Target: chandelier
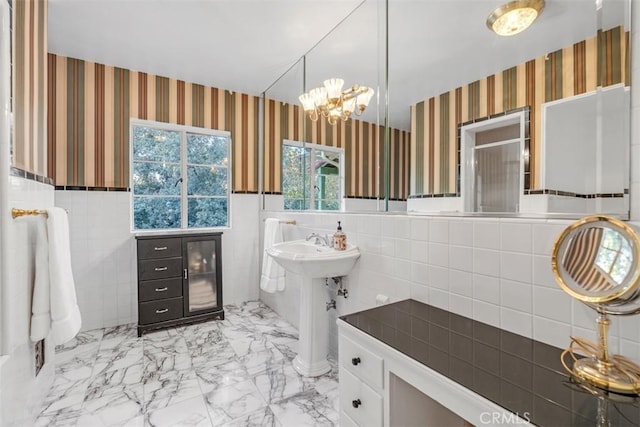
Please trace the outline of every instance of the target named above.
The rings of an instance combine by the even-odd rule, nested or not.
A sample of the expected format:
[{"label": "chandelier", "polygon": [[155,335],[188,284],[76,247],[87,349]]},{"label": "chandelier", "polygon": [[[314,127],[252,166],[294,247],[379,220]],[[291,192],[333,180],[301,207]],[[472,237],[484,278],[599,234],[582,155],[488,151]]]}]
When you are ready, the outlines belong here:
[{"label": "chandelier", "polygon": [[306,93],[300,95],[299,99],[307,116],[313,121],[317,121],[320,116],[324,116],[331,125],[337,124],[338,120],[346,121],[352,114],[361,115],[368,105],[374,93],[374,89],[354,84],[349,90],[341,91],[344,83],[342,79],[334,78],[323,81],[325,86],[312,89]]}]

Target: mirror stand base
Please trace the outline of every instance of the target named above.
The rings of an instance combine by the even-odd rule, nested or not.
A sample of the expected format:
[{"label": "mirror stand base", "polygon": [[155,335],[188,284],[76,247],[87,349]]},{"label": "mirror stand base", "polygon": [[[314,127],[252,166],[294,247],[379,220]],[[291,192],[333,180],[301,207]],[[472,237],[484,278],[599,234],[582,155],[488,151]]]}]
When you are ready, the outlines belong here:
[{"label": "mirror stand base", "polygon": [[[599,348],[593,343],[584,339],[572,337],[571,346],[562,353],[561,360],[564,367],[572,376],[581,381],[610,392],[631,395],[640,395],[640,366],[621,355],[615,355],[604,360],[597,355],[602,354],[601,350],[593,352]],[[571,368],[567,362],[566,356],[570,356],[573,362]],[[580,356],[588,353],[587,357]]]}]

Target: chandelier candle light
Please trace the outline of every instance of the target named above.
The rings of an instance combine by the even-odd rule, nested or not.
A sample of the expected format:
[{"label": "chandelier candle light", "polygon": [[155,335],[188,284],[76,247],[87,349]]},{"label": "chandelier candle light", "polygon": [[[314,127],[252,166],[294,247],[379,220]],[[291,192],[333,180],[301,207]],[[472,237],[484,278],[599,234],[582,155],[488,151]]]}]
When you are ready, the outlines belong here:
[{"label": "chandelier candle light", "polygon": [[354,113],[358,116],[364,112],[374,94],[374,89],[356,84],[355,83],[349,90],[341,91],[344,83],[343,79],[334,78],[323,81],[325,86],[312,89],[306,93],[300,95],[299,99],[302,104],[304,110],[312,121],[317,121],[320,115],[324,116],[331,125],[337,124],[338,120],[346,121]]}]

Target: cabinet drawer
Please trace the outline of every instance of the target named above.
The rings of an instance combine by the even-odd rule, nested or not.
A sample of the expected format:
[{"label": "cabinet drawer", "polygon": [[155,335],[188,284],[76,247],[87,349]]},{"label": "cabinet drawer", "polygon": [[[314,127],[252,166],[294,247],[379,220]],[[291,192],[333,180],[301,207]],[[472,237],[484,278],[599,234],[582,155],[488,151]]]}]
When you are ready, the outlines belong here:
[{"label": "cabinet drawer", "polygon": [[359,427],[357,423],[350,418],[344,411],[341,411],[340,416],[340,427]]},{"label": "cabinet drawer", "polygon": [[139,295],[138,293],[139,302],[149,301],[168,298],[178,297],[182,296],[182,277],[177,277],[177,278],[143,281],[139,283]]},{"label": "cabinet drawer", "polygon": [[167,258],[163,259],[156,259],[139,261],[138,266],[138,274],[139,280],[148,280],[177,277],[182,277],[182,258]]},{"label": "cabinet drawer", "polygon": [[357,425],[369,427],[382,426],[383,414],[383,404],[382,397],[370,387],[345,370],[340,370],[340,407],[351,419]]},{"label": "cabinet drawer", "polygon": [[148,302],[139,303],[139,324],[148,324],[181,318],[183,315],[183,298],[179,297],[180,298],[172,298]]},{"label": "cabinet drawer", "polygon": [[383,386],[383,359],[356,343],[344,337],[340,337],[339,350],[339,358],[341,365],[361,379],[376,389],[381,390]]},{"label": "cabinet drawer", "polygon": [[139,260],[146,259],[160,258],[177,257],[181,256],[181,238],[160,238],[158,239],[138,240],[138,247],[137,255]]}]

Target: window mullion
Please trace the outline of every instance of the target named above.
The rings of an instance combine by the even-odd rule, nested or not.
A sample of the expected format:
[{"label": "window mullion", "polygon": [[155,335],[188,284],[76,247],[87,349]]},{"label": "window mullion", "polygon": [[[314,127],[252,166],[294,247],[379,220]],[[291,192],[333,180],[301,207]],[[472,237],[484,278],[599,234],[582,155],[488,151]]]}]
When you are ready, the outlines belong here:
[{"label": "window mullion", "polygon": [[315,148],[312,147],[310,151],[309,169],[310,187],[310,199],[309,210],[315,210],[315,191],[316,177],[314,165],[315,155]]},{"label": "window mullion", "polygon": [[181,142],[181,179],[182,177],[181,186],[181,224],[183,229],[188,229],[188,204],[187,191],[188,187],[187,158],[187,136],[185,131],[182,131],[180,140]]}]

